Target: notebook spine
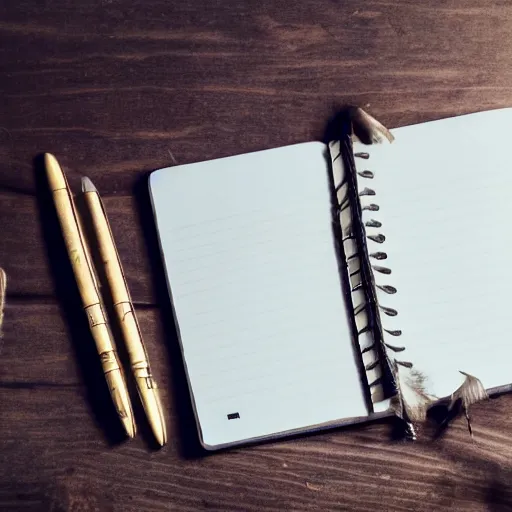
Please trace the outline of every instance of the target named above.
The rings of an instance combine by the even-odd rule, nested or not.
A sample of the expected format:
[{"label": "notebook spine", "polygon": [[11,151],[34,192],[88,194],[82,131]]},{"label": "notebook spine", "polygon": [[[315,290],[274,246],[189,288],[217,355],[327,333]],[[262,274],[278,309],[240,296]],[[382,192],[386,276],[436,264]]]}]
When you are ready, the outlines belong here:
[{"label": "notebook spine", "polygon": [[330,148],[335,196],[334,201],[334,228],[340,249],[346,293],[349,298],[352,310],[350,316],[355,344],[361,354],[360,362],[362,379],[366,382],[364,386],[370,408],[375,411],[375,406],[391,393],[385,393],[386,387],[380,362],[380,357],[375,340],[366,289],[366,285],[363,278],[364,271],[362,265],[364,258],[360,249],[361,244],[357,242],[356,230],[353,222],[357,222],[357,213],[354,213],[354,203],[349,194],[349,180],[345,165],[342,164],[341,145],[339,141],[330,142]]}]

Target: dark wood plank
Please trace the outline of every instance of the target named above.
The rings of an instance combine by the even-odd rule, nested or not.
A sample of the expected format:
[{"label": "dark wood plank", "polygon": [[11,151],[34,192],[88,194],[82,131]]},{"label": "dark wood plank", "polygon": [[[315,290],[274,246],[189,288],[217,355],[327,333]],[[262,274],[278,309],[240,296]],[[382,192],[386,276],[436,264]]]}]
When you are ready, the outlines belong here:
[{"label": "dark wood plank", "polygon": [[[53,507],[68,510],[67,499],[99,502],[99,510],[136,510],[212,508],[220,510],[344,509],[349,510],[447,510],[452,507],[463,510],[483,510],[485,505],[505,505],[512,497],[509,487],[511,449],[503,449],[511,441],[510,436],[495,435],[500,423],[483,427],[477,423],[495,410],[505,413],[511,402],[480,408],[477,414],[476,442],[470,441],[463,425],[456,425],[440,446],[407,446],[389,443],[386,428],[366,427],[263,446],[246,448],[181,463],[172,443],[159,453],[148,454],[146,447],[138,440],[126,445],[112,447],[105,445],[98,431],[91,427],[89,410],[80,404],[79,396],[75,391],[57,390],[52,391],[20,389],[13,393],[0,390],[1,397],[9,412],[5,418],[12,428],[1,432],[9,437],[10,443],[2,442],[1,463],[2,488],[0,503],[6,510],[8,501],[18,494],[26,500],[36,490],[38,500],[49,499]],[[13,414],[21,400],[27,412],[22,416]],[[39,424],[42,414],[46,424]]]},{"label": "dark wood plank", "polygon": [[[69,335],[74,333],[64,310],[58,303],[37,304],[18,301],[6,305],[4,335],[2,339],[2,364],[0,376],[0,387],[5,381],[11,384],[29,385],[34,382],[34,388],[39,385],[51,387],[60,385],[71,387],[80,385],[78,362],[75,353],[74,339]],[[160,311],[156,308],[140,310],[136,308],[139,322],[143,331],[150,358],[154,361],[153,372],[165,389],[169,386],[167,362],[166,343],[160,320]],[[80,343],[95,344],[87,331],[80,334]],[[30,350],[21,358],[20,345],[23,346],[30,345]],[[34,335],[33,327],[36,323],[38,327],[37,335]],[[84,321],[79,318],[73,318],[73,321]],[[81,311],[78,316],[84,316]]]},{"label": "dark wood plank", "polygon": [[[239,0],[186,2],[107,0],[34,2],[0,2],[0,261],[9,278],[5,336],[0,343],[0,509],[5,510],[244,510],[500,510],[512,509],[511,395],[474,407],[474,441],[468,436],[463,419],[455,422],[441,439],[408,444],[393,442],[391,425],[380,423],[201,457],[194,443],[195,429],[171,317],[145,186],[147,173],[156,168],[322,138],[327,120],[339,106],[348,102],[364,106],[391,127],[512,104],[512,5],[492,0],[379,1],[329,1]],[[82,175],[90,176],[103,194],[162,392],[169,422],[170,444],[161,451],[153,451],[139,411],[143,434],[131,443],[118,444],[119,434],[85,323],[37,156],[46,150],[57,154],[76,192]]]},{"label": "dark wood plank", "polygon": [[162,0],[146,4],[94,1],[70,8],[70,2],[61,0],[45,10],[26,0],[0,7],[0,34],[7,43],[0,48],[2,65],[1,186],[25,190],[32,190],[31,163],[36,151],[54,151],[68,168],[91,177],[105,193],[129,192],[140,172],[167,165],[206,159],[321,137],[326,119],[337,105],[347,102],[370,106],[373,113],[392,126],[486,108],[509,105],[512,55],[509,39],[512,12],[509,6],[488,0],[464,2],[438,0],[421,6],[416,2],[335,2],[301,1],[292,10],[284,1],[167,3]]},{"label": "dark wood plank", "polygon": [[[51,297],[55,295],[56,277],[49,262],[51,256],[55,272],[67,263],[67,256],[52,202],[47,190],[43,189],[39,196],[0,191],[0,219],[5,219],[2,225],[2,243],[7,249],[2,253],[1,264],[9,276],[8,294],[12,297]],[[155,247],[155,261],[151,262],[148,257],[148,245],[144,242],[149,234],[153,234],[155,227],[150,215],[149,197],[146,188],[146,179],[141,179],[140,185],[143,204],[139,206],[135,196],[111,196],[104,198],[105,206],[134,301],[139,304],[155,304],[155,293],[152,281],[151,265],[159,266],[159,257]],[[142,226],[141,219],[141,212],[146,212],[146,222]],[[77,181],[74,191],[80,193],[80,185]]]},{"label": "dark wood plank", "polygon": [[[155,309],[138,311],[161,390],[169,427],[170,443],[158,453],[148,449],[146,436],[124,444],[109,445],[102,425],[95,421],[94,408],[98,406],[98,397],[87,396],[91,386],[108,401],[107,391],[81,372],[78,357],[87,358],[86,373],[93,370],[88,350],[74,348],[75,343],[93,345],[88,336],[71,338],[59,304],[10,304],[7,309],[0,378],[0,402],[2,406],[0,429],[0,504],[6,510],[16,497],[34,510],[72,510],[72,503],[81,503],[85,510],[136,510],[212,508],[222,510],[342,509],[353,510],[389,509],[396,510],[426,510],[456,507],[467,510],[480,510],[479,503],[509,502],[512,496],[508,481],[512,475],[512,432],[509,427],[508,411],[512,404],[512,396],[506,396],[478,406],[473,410],[474,440],[470,438],[463,420],[456,421],[441,440],[412,443],[392,442],[390,425],[378,424],[343,429],[313,436],[188,459],[184,458],[183,436],[179,426],[180,414],[174,399],[173,365],[169,363],[160,313]],[[36,336],[33,329],[36,324],[39,328]]]}]

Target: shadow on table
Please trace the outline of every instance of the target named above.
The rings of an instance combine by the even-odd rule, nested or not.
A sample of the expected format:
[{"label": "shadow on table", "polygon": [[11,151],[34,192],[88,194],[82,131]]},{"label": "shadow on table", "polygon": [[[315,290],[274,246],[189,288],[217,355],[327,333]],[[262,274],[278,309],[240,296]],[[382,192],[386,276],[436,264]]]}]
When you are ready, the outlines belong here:
[{"label": "shadow on table", "polygon": [[453,475],[453,469],[436,483],[436,493],[442,497],[440,504],[448,509],[463,501],[469,504],[484,504],[488,512],[503,512],[512,510],[512,471],[510,467],[501,464],[484,456],[478,456],[462,451],[453,452],[453,447],[447,455],[455,465],[456,475]]},{"label": "shadow on table", "polygon": [[54,283],[56,296],[74,352],[81,379],[85,386],[86,397],[96,423],[104,432],[110,445],[116,445],[127,439],[110,396],[94,341],[90,333],[88,322],[84,313],[77,285],[67,253],[51,193],[47,182],[44,163],[44,155],[39,155],[34,160],[34,166],[37,204],[40,222],[48,263]]},{"label": "shadow on table", "polygon": [[174,416],[178,421],[179,444],[182,455],[186,458],[197,458],[208,454],[200,445],[194,416],[181,352],[179,346],[166,280],[148,188],[148,174],[136,181],[133,192],[136,200],[138,213],[150,264],[152,283],[160,313],[160,317],[169,357],[169,367],[171,371],[170,393],[173,398],[171,402],[175,410]]}]

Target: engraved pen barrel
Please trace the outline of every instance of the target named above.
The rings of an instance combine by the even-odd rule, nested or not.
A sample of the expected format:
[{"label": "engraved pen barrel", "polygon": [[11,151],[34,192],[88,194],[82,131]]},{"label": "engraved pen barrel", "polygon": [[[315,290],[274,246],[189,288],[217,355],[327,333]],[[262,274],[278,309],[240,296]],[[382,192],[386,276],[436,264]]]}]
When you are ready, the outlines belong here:
[{"label": "engraved pen barrel", "polygon": [[97,192],[91,193],[85,193],[85,200],[91,213],[91,220],[97,239],[102,262],[111,293],[115,311],[120,321],[120,326],[124,339],[127,340],[126,347],[130,361],[132,365],[143,361],[147,364],[147,354],[141,339],[140,329],[132,305],[131,299],[125,281],[124,273],[120,264],[118,255],[114,245],[110,227],[107,220],[101,200]]},{"label": "engraved pen barrel", "polygon": [[[119,319],[120,320],[121,328],[125,340],[129,340],[127,344],[127,350],[132,367],[134,370],[146,367],[149,372],[149,364],[147,354],[144,346],[141,341],[140,329],[131,301],[124,301],[122,302],[115,302],[114,308]],[[130,343],[131,340],[135,340],[135,342]]]},{"label": "engraved pen barrel", "polygon": [[135,434],[135,427],[131,406],[111,335],[106,319],[88,251],[81,227],[81,223],[74,205],[72,197],[64,175],[56,159],[52,155],[46,154],[45,159],[47,175],[64,240],[85,312],[89,323],[91,333],[96,345],[112,399],[128,436],[132,438]]},{"label": "engraved pen barrel", "polygon": [[90,327],[100,358],[104,372],[105,373],[115,370],[120,370],[121,368],[116,353],[115,348],[112,342],[106,320],[106,316],[100,303],[96,303],[84,308],[88,318]]},{"label": "engraved pen barrel", "polygon": [[96,235],[99,251],[111,293],[115,311],[123,337],[140,398],[147,417],[156,439],[161,446],[167,442],[166,428],[157,386],[152,376],[147,353],[128,289],[126,280],[105,211],[100,197],[92,182],[86,177],[82,181],[82,187],[85,194],[85,200],[89,210],[93,227]]}]

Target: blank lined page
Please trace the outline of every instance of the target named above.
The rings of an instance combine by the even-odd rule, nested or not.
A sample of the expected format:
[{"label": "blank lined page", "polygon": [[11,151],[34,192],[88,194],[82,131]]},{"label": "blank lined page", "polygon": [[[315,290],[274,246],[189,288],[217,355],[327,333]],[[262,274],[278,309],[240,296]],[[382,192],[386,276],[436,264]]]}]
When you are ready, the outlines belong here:
[{"label": "blank lined page", "polygon": [[[386,236],[384,244],[369,242],[370,252],[385,251],[389,257],[381,263],[393,271],[388,277],[378,273],[376,279],[379,284],[390,284],[399,290],[394,296],[378,291],[381,304],[397,309],[398,315],[393,318],[383,315],[384,328],[402,330],[404,335],[390,342],[406,346],[399,359],[413,362],[416,369],[425,374],[429,391],[440,398],[451,394],[464,380],[459,370],[480,378],[487,389],[511,383],[510,299],[512,295],[512,157],[510,151],[511,110],[498,110],[391,130],[397,139],[392,144],[370,147],[368,160],[357,159],[357,167],[375,172],[374,180],[359,179],[360,188],[369,187],[375,190],[376,196],[362,198],[380,205],[380,211],[364,212],[365,220],[375,218],[382,222],[381,232]],[[369,147],[357,145],[356,151],[368,151]]]},{"label": "blank lined page", "polygon": [[318,143],[309,143],[157,171],[150,177],[150,186],[165,266],[181,340],[183,353],[203,443],[213,447],[342,419],[367,415],[340,280],[333,238],[325,145]]}]

